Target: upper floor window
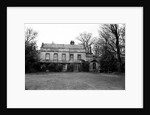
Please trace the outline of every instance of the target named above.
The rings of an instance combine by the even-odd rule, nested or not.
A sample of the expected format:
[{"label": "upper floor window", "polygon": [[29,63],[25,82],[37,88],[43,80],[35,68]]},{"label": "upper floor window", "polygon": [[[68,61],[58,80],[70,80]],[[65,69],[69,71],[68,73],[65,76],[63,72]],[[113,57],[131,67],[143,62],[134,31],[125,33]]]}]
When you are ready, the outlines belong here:
[{"label": "upper floor window", "polygon": [[58,60],[58,54],[56,53],[54,53],[54,58],[52,59],[57,60]]},{"label": "upper floor window", "polygon": [[46,53],[45,56],[45,60],[50,60],[50,53]]},{"label": "upper floor window", "polygon": [[62,60],[66,60],[66,54],[62,54]]},{"label": "upper floor window", "polygon": [[78,54],[78,55],[77,59],[80,60],[81,60],[81,54]]},{"label": "upper floor window", "polygon": [[74,59],[74,55],[72,54],[70,54],[70,60],[73,61]]}]

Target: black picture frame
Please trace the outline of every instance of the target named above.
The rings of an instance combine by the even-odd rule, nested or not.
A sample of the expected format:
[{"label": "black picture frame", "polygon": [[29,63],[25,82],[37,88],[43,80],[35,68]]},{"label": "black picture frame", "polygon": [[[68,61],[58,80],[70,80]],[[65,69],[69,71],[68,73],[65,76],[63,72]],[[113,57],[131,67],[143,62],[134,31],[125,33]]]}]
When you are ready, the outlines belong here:
[{"label": "black picture frame", "polygon": [[[103,108],[104,109],[98,108],[100,109],[92,108],[82,108],[82,109],[87,110],[101,110],[102,113],[108,112],[109,109],[111,114],[111,111],[116,112],[121,112],[122,114],[122,110],[124,110],[128,112],[133,112],[137,113],[142,112],[149,112],[150,97],[149,93],[150,89],[149,91],[150,86],[148,82],[150,81],[148,74],[148,68],[147,69],[146,66],[147,63],[147,68],[148,66],[148,59],[150,59],[147,52],[145,51],[149,49],[149,45],[145,45],[149,43],[148,40],[147,42],[149,36],[148,35],[148,28],[150,24],[149,21],[150,20],[149,15],[150,8],[146,4],[146,2],[137,0],[123,0],[125,1],[117,0],[112,0],[114,1],[108,0],[101,1],[97,0],[87,1],[86,0],[80,1],[71,1],[67,0],[59,1],[49,1],[41,0],[43,1],[29,0],[15,0],[7,1],[9,0],[5,0],[1,2],[1,7],[0,11],[1,11],[0,15],[1,22],[0,20],[1,36],[2,41],[1,43],[3,47],[1,48],[2,50],[2,54],[1,56],[3,61],[3,65],[1,65],[2,75],[0,78],[1,78],[1,87],[0,85],[1,91],[1,109],[5,112],[12,110],[27,110],[31,111],[32,110],[28,108],[24,108],[20,109],[14,108],[8,109],[7,106],[7,7],[57,7],[55,6],[62,7],[88,7],[86,6],[93,7],[143,7],[144,9],[144,29],[143,34],[144,34],[143,38],[144,38],[143,50],[144,56],[143,54],[144,69],[143,67],[144,87],[143,94],[144,98],[143,102],[144,107],[142,109],[134,108],[131,109],[127,108],[118,109],[120,108],[113,109]],[[69,108],[55,108],[51,109],[41,108],[35,108],[31,109],[38,110],[38,112],[43,112],[43,110],[55,110],[56,113],[58,109],[61,110],[67,109],[70,110]],[[82,110],[78,108],[77,108],[72,108],[72,110]],[[92,111],[87,111],[88,113]]]}]

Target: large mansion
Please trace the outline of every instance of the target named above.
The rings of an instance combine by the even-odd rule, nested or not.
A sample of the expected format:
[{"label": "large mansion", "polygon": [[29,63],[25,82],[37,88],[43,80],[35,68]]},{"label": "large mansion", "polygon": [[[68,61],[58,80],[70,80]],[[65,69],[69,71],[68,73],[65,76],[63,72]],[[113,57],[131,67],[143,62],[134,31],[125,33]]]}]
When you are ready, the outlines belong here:
[{"label": "large mansion", "polygon": [[81,65],[83,61],[83,60],[89,62],[89,71],[98,70],[99,66],[99,64],[94,60],[93,55],[90,51],[89,53],[87,50],[86,51],[82,45],[75,45],[74,41],[71,41],[70,44],[58,44],[50,43],[52,44],[46,43],[42,43],[40,50],[40,62],[43,63],[49,64],[52,63],[62,64],[63,66],[63,71],[67,71],[67,68],[69,64],[73,64],[74,68],[74,71],[78,71],[81,66]]}]

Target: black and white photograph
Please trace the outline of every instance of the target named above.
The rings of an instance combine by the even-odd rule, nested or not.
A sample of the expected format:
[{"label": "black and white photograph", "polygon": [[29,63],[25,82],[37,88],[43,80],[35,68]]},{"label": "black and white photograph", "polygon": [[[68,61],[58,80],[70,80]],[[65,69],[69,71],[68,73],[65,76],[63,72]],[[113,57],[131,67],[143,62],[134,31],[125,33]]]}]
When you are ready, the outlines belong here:
[{"label": "black and white photograph", "polygon": [[43,23],[37,24],[39,23],[27,24],[24,24],[25,28],[25,90],[125,90],[125,24],[87,24],[82,23],[80,24],[76,23],[70,24],[64,23],[58,24],[49,23],[45,24]]},{"label": "black and white photograph", "polygon": [[142,69],[143,65],[142,61],[143,47],[143,7],[7,7],[7,108],[143,108],[143,71]]}]

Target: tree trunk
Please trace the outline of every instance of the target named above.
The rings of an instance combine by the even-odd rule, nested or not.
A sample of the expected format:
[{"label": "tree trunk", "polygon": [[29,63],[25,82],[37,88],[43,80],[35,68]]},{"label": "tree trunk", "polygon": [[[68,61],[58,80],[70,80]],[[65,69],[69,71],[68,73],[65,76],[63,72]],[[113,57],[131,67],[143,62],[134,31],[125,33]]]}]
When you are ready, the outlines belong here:
[{"label": "tree trunk", "polygon": [[119,43],[119,38],[117,30],[117,26],[115,24],[116,28],[115,34],[116,40],[116,44],[117,52],[117,56],[119,63],[119,72],[121,72],[122,68],[122,62],[120,54],[120,50]]}]

